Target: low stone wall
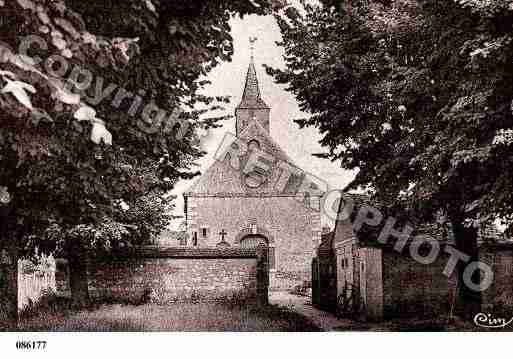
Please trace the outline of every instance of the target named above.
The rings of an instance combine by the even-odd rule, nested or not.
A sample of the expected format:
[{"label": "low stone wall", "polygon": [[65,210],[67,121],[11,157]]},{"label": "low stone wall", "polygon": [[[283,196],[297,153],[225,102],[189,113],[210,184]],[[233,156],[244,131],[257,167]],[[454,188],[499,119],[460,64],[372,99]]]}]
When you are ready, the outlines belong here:
[{"label": "low stone wall", "polygon": [[[228,248],[170,248],[144,247],[125,254],[90,261],[88,265],[89,277],[89,288],[92,296],[105,297],[130,301],[146,300],[162,304],[178,301],[225,301],[230,300],[255,302],[266,305],[268,296],[268,288],[267,251],[260,249]],[[57,286],[60,293],[69,291],[65,265],[58,265]]]},{"label": "low stone wall", "polygon": [[486,245],[481,248],[479,255],[479,260],[487,264],[492,268],[494,275],[493,280],[489,288],[482,293],[482,312],[487,313],[492,313],[496,316],[503,313],[506,317],[510,316],[513,311],[513,243],[506,244]]},{"label": "low stone wall", "polygon": [[450,311],[456,292],[457,275],[456,270],[449,278],[442,273],[449,259],[449,255],[441,255],[432,263],[428,265],[419,263],[406,254],[400,254],[392,250],[383,251],[382,265],[383,295],[383,318],[391,318],[415,316],[432,317],[442,315],[447,315]]}]

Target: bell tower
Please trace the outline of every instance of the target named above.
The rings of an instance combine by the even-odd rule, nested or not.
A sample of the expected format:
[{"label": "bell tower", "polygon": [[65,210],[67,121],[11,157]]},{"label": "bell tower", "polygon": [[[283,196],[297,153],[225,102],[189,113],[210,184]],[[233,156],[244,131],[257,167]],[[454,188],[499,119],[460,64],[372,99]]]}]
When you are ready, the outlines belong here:
[{"label": "bell tower", "polygon": [[238,136],[247,126],[256,121],[269,133],[269,121],[270,109],[268,105],[262,100],[259,88],[254,62],[254,58],[253,56],[255,37],[250,37],[251,51],[251,55],[250,62],[246,76],[244,89],[241,101],[235,110],[236,122],[236,135]]}]

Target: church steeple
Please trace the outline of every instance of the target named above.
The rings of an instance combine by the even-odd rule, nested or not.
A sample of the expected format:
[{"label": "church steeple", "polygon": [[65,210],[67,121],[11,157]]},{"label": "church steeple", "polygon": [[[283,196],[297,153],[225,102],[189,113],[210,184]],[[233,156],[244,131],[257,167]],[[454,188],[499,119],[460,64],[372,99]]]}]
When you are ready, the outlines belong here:
[{"label": "church steeple", "polygon": [[251,58],[246,77],[244,89],[242,99],[240,103],[237,108],[240,109],[267,109],[269,108],[262,99],[261,96],[253,58]]},{"label": "church steeple", "polygon": [[[250,62],[246,76],[244,89],[241,101],[235,110],[236,120],[236,131],[237,135],[242,132],[244,128],[254,121],[258,121],[269,133],[269,115],[270,109],[268,105],[262,100],[255,68],[253,54],[251,54]],[[249,38],[252,45],[257,38]]]}]

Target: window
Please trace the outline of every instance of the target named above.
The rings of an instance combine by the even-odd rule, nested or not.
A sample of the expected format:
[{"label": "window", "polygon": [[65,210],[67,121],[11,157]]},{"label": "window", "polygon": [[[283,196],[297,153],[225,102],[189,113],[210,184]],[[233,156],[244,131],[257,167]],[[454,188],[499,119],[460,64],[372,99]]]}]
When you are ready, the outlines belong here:
[{"label": "window", "polygon": [[344,257],[343,259],[342,257],[341,263],[341,267],[344,268],[348,268],[349,266],[349,262],[348,258]]},{"label": "window", "polygon": [[201,234],[203,238],[207,238],[208,234],[208,228],[206,227],[202,227],[201,230]]},{"label": "window", "polygon": [[[180,244],[180,246],[186,246],[187,244],[187,234],[183,234],[185,235],[180,236],[179,240]],[[193,235],[196,233],[195,231]]]},{"label": "window", "polygon": [[193,235],[193,246],[197,246],[198,240],[197,232],[194,232]]}]

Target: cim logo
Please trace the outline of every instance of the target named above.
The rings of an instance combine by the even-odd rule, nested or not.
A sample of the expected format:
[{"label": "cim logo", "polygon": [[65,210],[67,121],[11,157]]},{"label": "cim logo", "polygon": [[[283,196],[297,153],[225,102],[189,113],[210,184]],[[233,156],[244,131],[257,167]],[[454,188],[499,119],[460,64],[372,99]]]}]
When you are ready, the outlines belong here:
[{"label": "cim logo", "polygon": [[511,319],[507,320],[505,318],[495,317],[492,314],[488,313],[479,313],[475,315],[474,320],[475,325],[485,328],[503,328],[507,326],[513,322],[513,316]]}]

